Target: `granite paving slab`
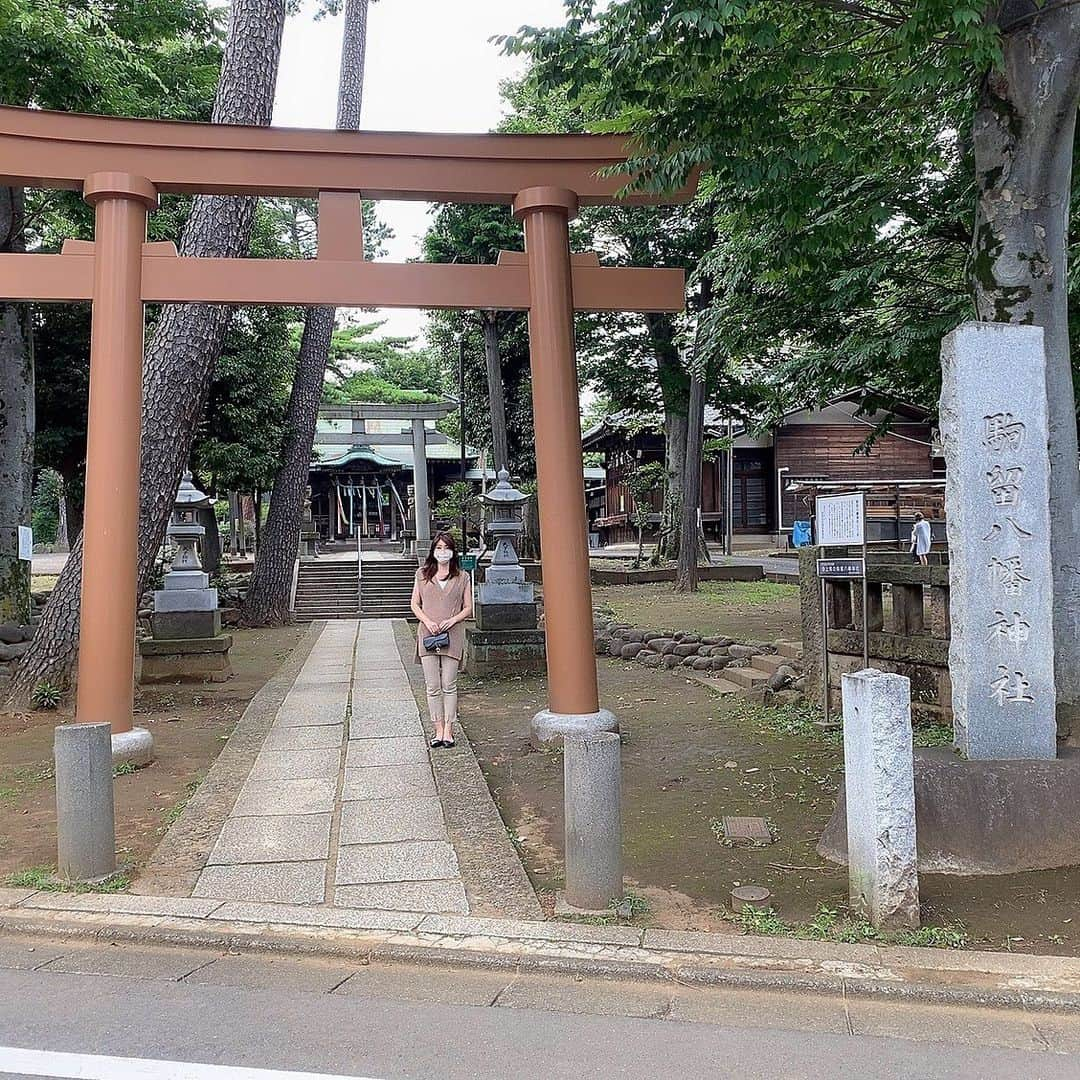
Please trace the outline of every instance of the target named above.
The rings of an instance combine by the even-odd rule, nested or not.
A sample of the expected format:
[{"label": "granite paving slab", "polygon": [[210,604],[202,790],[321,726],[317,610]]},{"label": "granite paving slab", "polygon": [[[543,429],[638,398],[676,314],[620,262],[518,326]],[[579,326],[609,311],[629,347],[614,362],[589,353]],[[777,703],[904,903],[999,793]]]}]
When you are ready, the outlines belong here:
[{"label": "granite paving slab", "polygon": [[340,762],[340,751],[335,748],[326,749],[281,751],[273,750],[263,750],[258,754],[250,775],[250,779],[276,780],[318,778],[328,778],[337,775]]},{"label": "granite paving slab", "polygon": [[459,878],[449,880],[347,885],[338,885],[335,890],[335,903],[340,906],[395,911],[404,911],[435,914],[468,914],[469,908],[464,888]]},{"label": "granite paving slab", "polygon": [[399,738],[413,736],[422,738],[423,730],[418,713],[414,712],[412,716],[407,716],[384,718],[367,718],[354,716],[350,724],[350,739]]},{"label": "granite paving slab", "polygon": [[410,764],[427,764],[429,760],[428,748],[422,737],[413,737],[364,739],[360,738],[351,740],[347,750],[346,767],[351,768],[357,767],[386,766]]},{"label": "granite paving slab", "polygon": [[394,799],[404,797],[429,797],[437,795],[430,765],[373,766],[362,768],[346,768],[342,795],[343,801],[353,801],[369,799]]},{"label": "granite paving slab", "polygon": [[231,812],[231,817],[240,817],[293,814],[297,815],[331,813],[334,808],[336,783],[335,778],[305,778],[306,779],[271,780],[249,779],[243,787]]},{"label": "granite paving slab", "polygon": [[307,862],[290,862],[208,866],[202,872],[194,892],[194,896],[245,901],[265,901],[285,903],[314,904],[323,903],[325,896],[326,860]]},{"label": "granite paving slab", "polygon": [[209,865],[226,864],[291,862],[302,862],[328,858],[331,814],[310,814],[308,815],[233,817],[227,820],[209,859]]},{"label": "granite paving slab", "polygon": [[346,845],[339,848],[336,881],[341,885],[450,879],[458,875],[458,863],[452,847],[447,841],[404,841],[385,844]]},{"label": "granite paving slab", "polygon": [[287,727],[275,725],[268,734],[263,746],[263,750],[294,750],[339,748],[344,736],[344,724],[302,727]]},{"label": "granite paving slab", "polygon": [[440,800],[434,797],[419,797],[343,803],[341,810],[339,842],[343,845],[388,843],[398,841],[445,840],[447,833]]}]

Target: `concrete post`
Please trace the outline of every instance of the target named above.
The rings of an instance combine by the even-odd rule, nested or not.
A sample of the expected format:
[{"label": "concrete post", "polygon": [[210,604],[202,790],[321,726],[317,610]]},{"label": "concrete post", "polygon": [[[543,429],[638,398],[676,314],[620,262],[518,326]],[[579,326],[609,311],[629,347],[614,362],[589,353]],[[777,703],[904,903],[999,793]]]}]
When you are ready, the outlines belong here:
[{"label": "concrete post", "polygon": [[[76,722],[86,724],[108,723],[121,742],[132,730],[136,611],[140,465],[141,394],[144,322],[141,289],[142,246],[145,238],[147,211],[157,205],[156,190],[147,179],[122,173],[96,173],[85,179],[84,197],[95,209],[94,265],[79,664]],[[149,760],[149,733],[133,737],[144,760]]]},{"label": "concrete post", "polygon": [[428,471],[426,451],[426,429],[423,419],[413,419],[412,424],[414,464],[414,501],[416,521],[417,547],[418,553],[426,556],[431,537],[430,522],[431,516],[428,483]]},{"label": "concrete post", "polygon": [[589,910],[607,910],[612,899],[621,899],[623,892],[621,848],[621,748],[619,735],[608,731],[580,735],[568,734],[564,740],[564,786],[566,903],[574,908]]},{"label": "concrete post", "polygon": [[57,861],[59,877],[69,880],[90,880],[105,877],[116,871],[113,783],[113,765],[110,724],[104,723],[79,723],[55,728],[54,751],[57,818]]},{"label": "concrete post", "polygon": [[909,678],[869,669],[842,676],[849,887],[851,908],[881,930],[920,926],[913,760]]},{"label": "concrete post", "polygon": [[538,484],[538,501],[543,561],[549,708],[538,714],[533,723],[533,741],[549,742],[567,733],[618,729],[614,715],[599,709],[592,614],[578,386],[574,336],[572,283],[568,223],[578,210],[578,198],[572,191],[539,186],[519,193],[514,204],[514,216],[523,222],[530,279],[529,335]]}]

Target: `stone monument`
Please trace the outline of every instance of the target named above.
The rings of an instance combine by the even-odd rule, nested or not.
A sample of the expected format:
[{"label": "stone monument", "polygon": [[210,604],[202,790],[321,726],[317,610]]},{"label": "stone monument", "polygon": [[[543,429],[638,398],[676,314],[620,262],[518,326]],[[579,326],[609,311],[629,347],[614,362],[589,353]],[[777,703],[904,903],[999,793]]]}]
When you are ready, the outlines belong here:
[{"label": "stone monument", "polygon": [[1050,545],[1048,427],[1043,329],[990,323],[967,323],[945,338],[942,348],[943,385],[940,406],[940,426],[947,468],[946,507],[950,557],[951,621],[950,669],[956,745],[970,759],[1048,759],[1056,756],[1056,698],[1054,678],[1053,583]]},{"label": "stone monument", "polygon": [[507,470],[500,470],[494,487],[480,499],[490,512],[487,530],[496,544],[492,561],[484,573],[484,581],[479,585],[476,609],[476,628],[467,630],[467,666],[475,675],[541,673],[545,663],[545,634],[538,627],[538,613],[534,586],[525,580],[525,569],[520,564],[514,541],[524,531],[523,508],[530,497],[511,486]]},{"label": "stone monument", "polygon": [[915,792],[909,680],[902,676],[869,669],[842,676],[842,684],[849,896],[852,910],[870,921],[876,928],[888,930],[919,927],[919,898],[916,844]]},{"label": "stone monument", "polygon": [[197,521],[197,510],[212,504],[207,496],[194,487],[190,473],[185,473],[180,485],[167,534],[178,545],[169,572],[165,575],[164,588],[155,592],[151,624],[152,638],[140,641],[141,668],[140,682],[225,681],[232,673],[229,656],[233,637],[222,632],[217,588],[211,588],[209,576],[203,569],[196,545],[206,531]]}]

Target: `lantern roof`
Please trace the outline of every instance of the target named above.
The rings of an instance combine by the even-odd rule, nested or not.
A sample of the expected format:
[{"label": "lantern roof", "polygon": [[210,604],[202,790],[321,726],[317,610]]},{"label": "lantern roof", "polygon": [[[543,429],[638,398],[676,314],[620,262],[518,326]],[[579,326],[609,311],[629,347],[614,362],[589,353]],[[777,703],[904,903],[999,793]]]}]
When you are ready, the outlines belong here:
[{"label": "lantern roof", "polygon": [[513,507],[524,504],[531,496],[518,490],[510,483],[509,474],[506,469],[500,469],[497,474],[497,482],[493,488],[479,497],[483,502],[496,507]]},{"label": "lantern roof", "polygon": [[185,470],[173,504],[187,508],[200,508],[213,506],[214,500],[194,486],[191,472]]}]

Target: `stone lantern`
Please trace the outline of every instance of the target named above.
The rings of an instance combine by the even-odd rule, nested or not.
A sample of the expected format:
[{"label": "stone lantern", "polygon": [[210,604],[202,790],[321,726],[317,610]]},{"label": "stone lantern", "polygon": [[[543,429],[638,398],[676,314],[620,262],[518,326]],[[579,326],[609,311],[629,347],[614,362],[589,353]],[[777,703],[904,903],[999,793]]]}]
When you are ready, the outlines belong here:
[{"label": "stone lantern", "polygon": [[222,633],[218,591],[210,586],[209,574],[204,571],[197,546],[205,534],[205,528],[198,523],[198,511],[213,506],[213,501],[195,487],[190,472],[185,472],[177,493],[167,533],[177,549],[162,589],[155,592],[151,624],[152,640],[140,641],[140,682],[173,681],[224,681],[231,673],[229,654],[233,638]]},{"label": "stone lantern", "polygon": [[545,653],[544,632],[538,629],[538,613],[533,584],[526,581],[525,568],[520,565],[515,542],[524,530],[523,508],[530,497],[512,487],[507,470],[499,470],[496,486],[480,498],[489,512],[487,530],[495,545],[492,561],[485,571],[484,580],[479,586],[476,610],[476,629],[467,631],[468,665],[478,675],[518,674],[543,671]]},{"label": "stone lantern", "polygon": [[[491,565],[485,577],[485,586],[481,586],[481,603],[533,602],[533,585],[525,583],[524,569],[520,565],[514,541],[524,532],[523,510],[530,497],[511,486],[508,472],[504,469],[498,472],[496,485],[487,493],[479,497],[480,501],[491,511],[486,530],[495,542],[495,549]],[[526,587],[525,591],[506,593],[504,599],[496,599],[494,592],[484,593],[484,588],[506,583]]]}]

